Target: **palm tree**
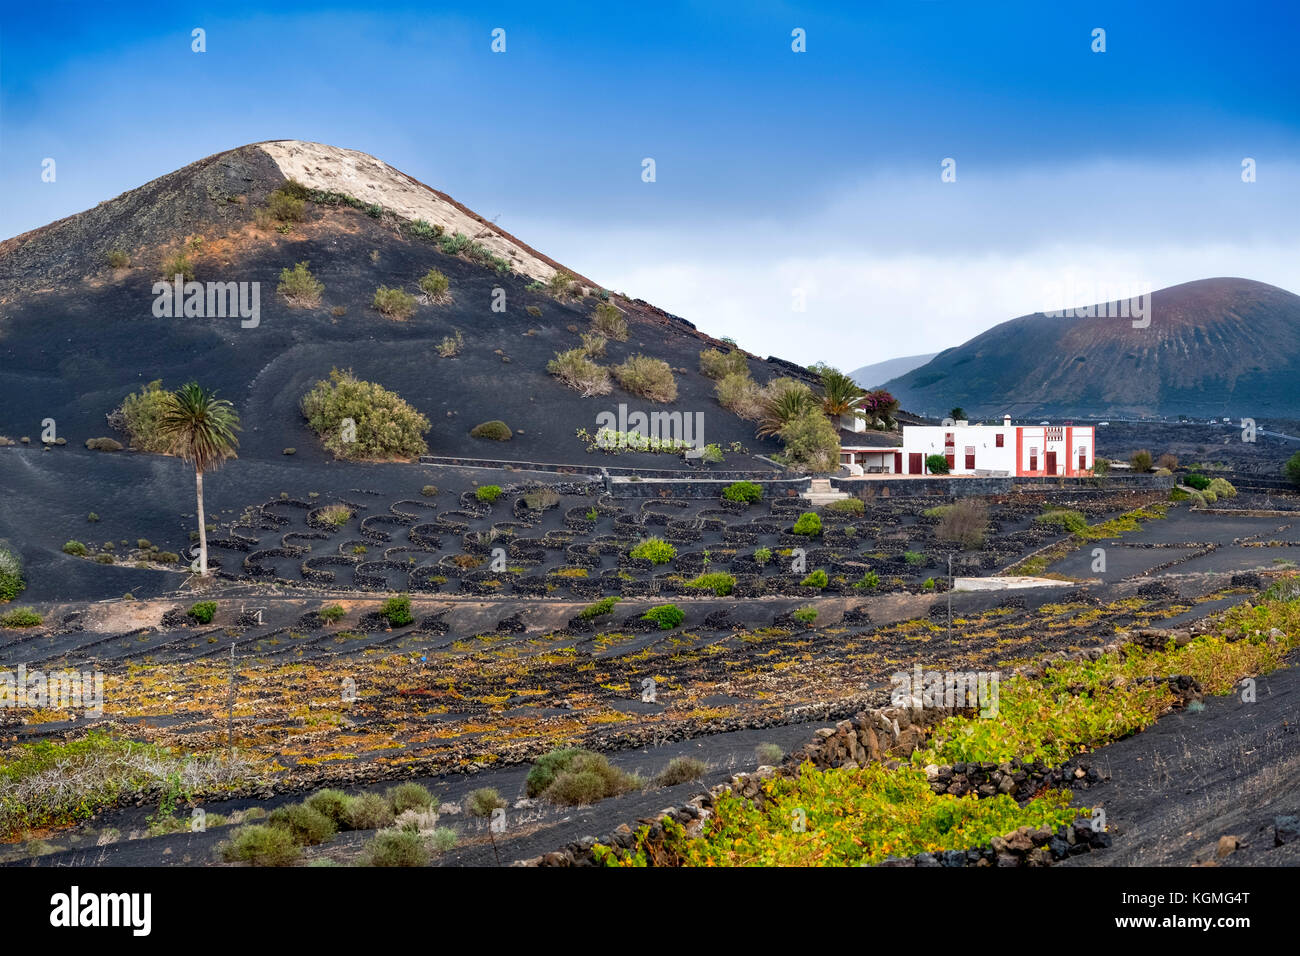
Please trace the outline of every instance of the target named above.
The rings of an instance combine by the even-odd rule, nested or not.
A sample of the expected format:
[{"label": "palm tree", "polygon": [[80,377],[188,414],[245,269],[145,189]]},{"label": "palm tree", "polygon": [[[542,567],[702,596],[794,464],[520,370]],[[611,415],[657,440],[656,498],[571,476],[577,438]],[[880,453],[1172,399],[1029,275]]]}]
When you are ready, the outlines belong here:
[{"label": "palm tree", "polygon": [[810,388],[804,383],[788,378],[779,378],[768,382],[763,391],[762,408],[757,433],[758,437],[769,437],[777,434],[790,421],[818,407],[817,402]]},{"label": "palm tree", "polygon": [[235,450],[238,444],[233,431],[239,430],[239,418],[232,404],[192,381],[170,393],[159,419],[159,431],[168,443],[168,453],[193,463],[195,471],[200,550],[200,574],[207,575],[207,548],[203,490],[203,474],[218,467],[228,458],[236,457]]},{"label": "palm tree", "polygon": [[820,370],[822,387],[821,403],[823,412],[836,423],[842,416],[852,412],[857,401],[863,397],[864,391],[850,376],[832,367],[825,366]]}]

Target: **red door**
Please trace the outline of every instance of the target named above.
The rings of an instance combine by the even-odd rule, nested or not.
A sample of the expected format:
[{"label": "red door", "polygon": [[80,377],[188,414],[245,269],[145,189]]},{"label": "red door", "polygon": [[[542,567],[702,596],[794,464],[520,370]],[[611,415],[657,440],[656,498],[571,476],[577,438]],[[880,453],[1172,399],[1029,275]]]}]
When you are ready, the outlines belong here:
[{"label": "red door", "polygon": [[1032,452],[1029,457],[1029,466],[1028,471],[1035,474],[1038,470],[1038,456]]},{"label": "red door", "polygon": [[897,475],[902,473],[902,451],[894,453],[894,471]]},{"label": "red door", "polygon": [[973,447],[967,447],[965,451],[965,468],[972,471],[975,467],[975,452]]},{"label": "red door", "polygon": [[1086,452],[1081,452],[1078,457],[1078,470],[1082,472],[1087,470],[1086,465]]},{"label": "red door", "polygon": [[923,455],[920,453],[909,453],[909,474],[923,474]]},{"label": "red door", "polygon": [[951,453],[944,455],[946,460],[950,472],[954,468],[955,464],[955,455]]},{"label": "red door", "polygon": [[1045,453],[1046,469],[1046,474],[1051,475],[1057,474],[1056,461],[1056,452],[1049,451]]}]

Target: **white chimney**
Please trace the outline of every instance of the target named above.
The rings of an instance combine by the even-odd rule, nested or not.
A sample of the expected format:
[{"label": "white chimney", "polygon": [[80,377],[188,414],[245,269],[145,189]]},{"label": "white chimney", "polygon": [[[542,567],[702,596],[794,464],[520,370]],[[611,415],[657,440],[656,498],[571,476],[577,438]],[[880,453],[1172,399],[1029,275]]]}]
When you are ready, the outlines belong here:
[{"label": "white chimney", "polygon": [[1004,427],[1010,427],[1011,423],[1011,416],[1007,413],[1003,418]]}]

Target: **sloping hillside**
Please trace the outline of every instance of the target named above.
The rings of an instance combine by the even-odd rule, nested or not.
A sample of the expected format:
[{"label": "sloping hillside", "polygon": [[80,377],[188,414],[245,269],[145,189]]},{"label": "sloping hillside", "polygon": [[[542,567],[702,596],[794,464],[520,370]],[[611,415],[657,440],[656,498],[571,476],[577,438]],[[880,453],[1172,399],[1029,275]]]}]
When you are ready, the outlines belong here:
[{"label": "sloping hillside", "polygon": [[[130,392],[157,378],[170,388],[194,377],[233,401],[244,419],[240,457],[278,458],[290,446],[302,455],[326,458],[297,408],[303,392],[337,365],[395,391],[430,419],[429,453],[543,461],[588,460],[576,430],[596,431],[598,413],[637,409],[704,414],[704,440],[771,454],[780,445],[754,438],[754,427],[718,406],[712,381],[699,373],[699,350],[720,344],[683,320],[644,303],[607,292],[439,193],[364,153],[287,140],[247,146],[209,157],[84,212],[0,243],[0,435],[36,437],[48,417],[72,447],[111,431],[104,418]],[[585,399],[545,370],[555,353],[577,347],[601,301],[616,304],[628,326],[628,339],[608,342],[606,367],[639,352],[665,360],[675,371],[678,397],[669,403],[651,403],[614,386],[611,393]],[[260,283],[257,324],[234,317],[159,317],[154,284],[164,276],[164,259],[181,252],[190,258],[196,282]],[[397,287],[420,298],[419,278],[435,268],[449,279],[449,301],[420,300],[406,319],[386,317],[371,306],[378,286]],[[304,261],[324,287],[318,306],[296,307],[276,292],[282,271]],[[283,221],[267,215],[267,205],[290,176],[310,190],[300,218]],[[471,427],[490,419],[504,420],[517,434],[501,443],[469,437]],[[786,363],[749,360],[757,381],[792,373]],[[617,464],[662,467],[680,463],[668,456],[624,454]],[[562,269],[577,280],[561,295],[547,284]],[[455,357],[441,357],[437,345],[459,334],[463,343]],[[458,234],[478,245],[458,250],[439,240]]]},{"label": "sloping hillside", "polygon": [[[1096,414],[1103,415],[1225,414],[1257,417],[1294,417],[1300,409],[1300,297],[1271,285],[1240,278],[1216,278],[1190,282],[1152,293],[1147,327],[1136,327],[1130,317],[1081,317],[1078,303],[1063,319],[1038,313],[1006,321],[885,385],[907,408],[934,413],[959,405],[972,415]],[[1104,305],[1091,308],[1093,314],[1106,314]]]}]

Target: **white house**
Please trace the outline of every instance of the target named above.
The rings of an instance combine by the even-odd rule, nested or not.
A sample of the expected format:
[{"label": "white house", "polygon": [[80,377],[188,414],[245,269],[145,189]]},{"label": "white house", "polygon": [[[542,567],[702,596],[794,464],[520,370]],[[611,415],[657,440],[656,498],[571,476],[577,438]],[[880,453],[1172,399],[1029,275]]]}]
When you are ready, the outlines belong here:
[{"label": "white house", "polygon": [[841,464],[861,466],[866,473],[921,475],[928,473],[925,464],[928,455],[944,455],[952,475],[1062,476],[1091,475],[1094,461],[1094,427],[1067,423],[1059,425],[1011,425],[1010,416],[1005,416],[1001,425],[986,425],[961,421],[935,426],[903,426],[901,446],[841,444]]}]

